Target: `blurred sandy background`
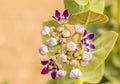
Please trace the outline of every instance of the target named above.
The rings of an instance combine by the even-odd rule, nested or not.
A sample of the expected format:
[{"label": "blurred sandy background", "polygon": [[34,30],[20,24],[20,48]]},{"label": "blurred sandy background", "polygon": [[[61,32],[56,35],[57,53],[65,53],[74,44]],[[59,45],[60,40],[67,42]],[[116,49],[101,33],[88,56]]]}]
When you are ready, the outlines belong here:
[{"label": "blurred sandy background", "polygon": [[42,59],[46,59],[46,57],[39,56],[38,49],[41,43],[40,30],[42,26],[42,22],[47,20],[50,19],[52,18],[50,17],[54,14],[54,10],[57,9],[63,10],[63,0],[0,0],[0,84],[42,84],[46,84],[46,81],[49,80],[49,75],[41,75],[40,72],[42,67],[39,61]]}]

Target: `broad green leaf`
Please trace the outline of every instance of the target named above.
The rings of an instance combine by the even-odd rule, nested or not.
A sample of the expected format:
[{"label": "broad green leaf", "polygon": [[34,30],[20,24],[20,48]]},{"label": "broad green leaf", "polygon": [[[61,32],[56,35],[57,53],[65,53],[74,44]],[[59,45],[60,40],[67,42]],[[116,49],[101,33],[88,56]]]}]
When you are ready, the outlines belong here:
[{"label": "broad green leaf", "polygon": [[[84,5],[80,5],[74,0],[64,0],[64,5],[66,9],[68,9],[70,14],[72,14],[79,13],[88,9],[89,5],[88,3]],[[86,3],[84,0],[82,4],[85,3]],[[86,0],[86,1],[87,1],[88,0]]]},{"label": "broad green leaf", "polygon": [[65,8],[69,10],[70,14],[72,14],[68,22],[68,24],[85,24],[83,25],[90,24],[99,24],[104,23],[108,21],[108,17],[107,16],[103,14],[104,8],[104,0],[98,0],[100,1],[96,0],[83,0],[85,1],[81,0],[64,0],[64,2]]},{"label": "broad green leaf", "polygon": [[83,73],[82,77],[83,81],[91,84],[96,83],[97,83],[102,79],[104,72],[104,64],[101,64],[97,69],[92,71],[88,71],[84,73]]},{"label": "broad green leaf", "polygon": [[68,24],[100,24],[104,23],[108,21],[108,17],[106,15],[97,13],[89,10],[89,11],[81,13],[71,15],[70,20],[69,18]]},{"label": "broad green leaf", "polygon": [[56,27],[60,26],[60,24],[54,20],[48,20],[50,21],[43,22],[43,26],[45,26],[54,27],[52,26]]},{"label": "broad green leaf", "polygon": [[90,0],[74,0],[80,5],[86,5],[89,1]]},{"label": "broad green leaf", "polygon": [[86,67],[80,67],[83,72],[92,71],[96,70],[105,60],[111,51],[115,44],[117,39],[118,35],[117,33],[113,31],[110,31],[100,36],[94,43],[96,45],[96,49],[92,52],[93,54],[93,56],[92,61],[91,59]]},{"label": "broad green leaf", "polygon": [[80,5],[87,5],[85,4],[89,3],[89,7],[86,9],[89,10],[93,11],[97,13],[101,13],[102,14],[104,10],[104,6],[105,0],[98,0],[100,1],[96,0],[74,0]]}]

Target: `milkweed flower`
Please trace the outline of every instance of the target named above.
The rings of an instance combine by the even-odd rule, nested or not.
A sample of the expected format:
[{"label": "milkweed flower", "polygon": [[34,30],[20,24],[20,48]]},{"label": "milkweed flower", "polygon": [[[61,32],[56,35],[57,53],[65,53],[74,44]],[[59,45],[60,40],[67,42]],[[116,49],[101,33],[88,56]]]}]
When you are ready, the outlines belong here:
[{"label": "milkweed flower", "polygon": [[47,60],[41,61],[41,64],[45,66],[44,67],[41,72],[41,74],[46,74],[51,73],[51,77],[54,79],[55,79],[57,75],[57,71],[59,71],[59,67],[58,66],[53,59],[51,59]]},{"label": "milkweed flower", "polygon": [[[60,26],[55,26],[57,27],[51,26],[53,27],[44,26],[41,31],[41,34],[45,37],[44,42],[46,44],[41,45],[39,49],[40,54],[43,55],[48,54],[48,55],[52,53],[53,57],[54,55],[54,59],[52,58],[51,58],[48,60],[43,60],[42,59],[41,64],[44,65],[43,70],[42,68],[41,74],[46,74],[50,73],[52,78],[55,79],[56,79],[57,75],[59,77],[65,77],[67,73],[67,71],[65,69],[66,65],[70,65],[71,69],[72,68],[69,75],[71,79],[77,79],[81,77],[82,76],[82,72],[81,70],[76,68],[77,65],[78,67],[78,64],[83,67],[87,67],[87,65],[92,58],[92,50],[95,49],[95,45],[92,42],[94,38],[94,34],[88,34],[86,29],[85,29],[83,25],[79,24],[77,24],[74,26],[74,30],[73,35],[69,30],[65,28],[63,24],[67,22],[69,18],[70,14],[69,16],[68,10],[65,10],[62,15],[60,13],[57,9],[54,17],[53,15],[53,18],[60,23]],[[80,39],[78,43],[76,40],[72,40],[72,37],[73,39],[75,35],[78,35],[76,34],[81,35],[81,38],[78,39]],[[58,62],[60,65],[60,67],[58,67]]]},{"label": "milkweed flower", "polygon": [[87,34],[87,31],[85,30],[81,40],[81,43],[85,46],[87,51],[89,51],[95,49],[95,46],[92,42],[92,41],[94,38],[94,34],[90,33],[92,34]]},{"label": "milkweed flower", "polygon": [[62,15],[57,9],[55,12],[55,16],[52,16],[58,23],[62,24],[67,23],[68,20],[70,16],[68,10],[66,9],[63,13]]}]

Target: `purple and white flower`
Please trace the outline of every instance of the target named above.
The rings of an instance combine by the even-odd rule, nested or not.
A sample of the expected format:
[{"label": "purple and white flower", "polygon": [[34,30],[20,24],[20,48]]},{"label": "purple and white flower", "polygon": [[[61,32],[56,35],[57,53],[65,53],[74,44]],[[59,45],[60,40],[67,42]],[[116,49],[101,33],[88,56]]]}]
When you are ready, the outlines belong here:
[{"label": "purple and white flower", "polygon": [[45,66],[44,67],[41,72],[41,74],[46,74],[51,73],[51,77],[54,79],[55,79],[57,75],[57,71],[59,71],[59,67],[58,66],[53,59],[51,59],[47,60],[41,61],[41,64]]},{"label": "purple and white flower", "polygon": [[87,34],[87,31],[85,30],[81,40],[81,43],[86,47],[87,51],[89,51],[95,49],[95,46],[92,42],[92,41],[94,38],[94,34],[90,33],[92,34]]},{"label": "purple and white flower", "polygon": [[67,9],[62,13],[64,14],[61,14],[57,9],[55,12],[55,16],[51,16],[57,21],[59,22],[57,23],[64,24],[62,23],[67,23],[68,20],[70,16]]}]

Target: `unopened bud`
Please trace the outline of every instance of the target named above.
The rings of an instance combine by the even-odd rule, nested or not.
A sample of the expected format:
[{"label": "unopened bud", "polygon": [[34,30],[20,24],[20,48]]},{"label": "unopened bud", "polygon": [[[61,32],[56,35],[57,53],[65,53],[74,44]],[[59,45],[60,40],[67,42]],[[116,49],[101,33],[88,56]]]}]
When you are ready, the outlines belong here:
[{"label": "unopened bud", "polygon": [[72,60],[70,63],[71,66],[75,66],[77,63],[77,61],[76,60]]},{"label": "unopened bud", "polygon": [[63,70],[59,70],[57,73],[58,76],[61,77],[65,77],[67,73],[67,72]]},{"label": "unopened bud", "polygon": [[60,41],[60,43],[63,43],[61,44],[66,43],[66,39],[65,38],[61,38]]},{"label": "unopened bud", "polygon": [[41,31],[41,34],[44,35],[45,35],[49,34],[50,30],[51,29],[47,26],[44,26]]},{"label": "unopened bud", "polygon": [[68,30],[64,30],[62,33],[63,36],[65,37],[69,37],[70,36],[70,32]]},{"label": "unopened bud", "polygon": [[87,61],[91,60],[92,56],[92,53],[90,52],[84,51],[82,55],[82,60]]},{"label": "unopened bud", "polygon": [[61,62],[66,62],[67,60],[67,56],[65,54],[61,54],[59,58]]},{"label": "unopened bud", "polygon": [[48,44],[46,45],[53,46],[57,45],[57,39],[52,37],[48,39],[46,43]]},{"label": "unopened bud", "polygon": [[76,50],[77,46],[74,42],[69,42],[67,45],[67,49],[68,51],[72,51]]},{"label": "unopened bud", "polygon": [[58,27],[57,30],[58,32],[62,32],[64,29],[64,27]]},{"label": "unopened bud", "polygon": [[44,55],[48,53],[48,47],[45,45],[41,45],[39,49],[39,53],[42,55]]},{"label": "unopened bud", "polygon": [[82,76],[82,72],[78,69],[75,69],[71,70],[70,74],[70,78],[73,79],[77,79],[81,77]]},{"label": "unopened bud", "polygon": [[88,63],[88,61],[81,61],[81,66],[85,67]]},{"label": "unopened bud", "polygon": [[83,25],[79,24],[78,24],[76,25],[75,26],[75,31],[78,33],[83,34],[84,33],[84,29]]}]

